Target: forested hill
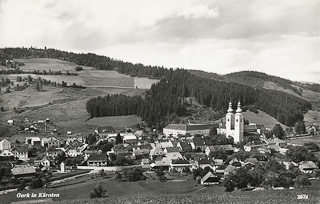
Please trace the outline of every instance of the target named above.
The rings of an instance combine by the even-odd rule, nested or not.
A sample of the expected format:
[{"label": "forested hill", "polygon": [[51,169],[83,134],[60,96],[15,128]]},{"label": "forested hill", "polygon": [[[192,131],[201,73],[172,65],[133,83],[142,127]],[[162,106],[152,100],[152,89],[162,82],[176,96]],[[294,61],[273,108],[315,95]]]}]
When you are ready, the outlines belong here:
[{"label": "forested hill", "polygon": [[199,103],[218,111],[225,111],[231,98],[235,106],[239,99],[243,105],[248,107],[253,106],[276,118],[280,122],[288,126],[293,126],[295,122],[303,120],[303,113],[311,108],[311,103],[301,98],[279,91],[257,88],[223,80],[213,80],[208,77],[197,76],[186,70],[180,69],[167,69],[162,67],[152,66],[145,66],[141,64],[134,64],[92,54],[77,54],[51,49],[37,49],[7,48],[0,50],[0,59],[5,60],[11,58],[43,58],[41,57],[60,59],[74,62],[79,65],[91,66],[103,70],[117,70],[121,73],[127,74],[133,76],[144,76],[160,78],[160,82],[152,85],[151,89],[146,92],[146,96],[142,99],[141,97],[131,97],[119,95],[101,97],[90,99],[87,103],[87,110],[92,117],[135,114],[139,116],[151,126],[161,128],[171,122],[174,117],[179,116],[187,116],[188,114],[184,98],[189,97],[195,97]]},{"label": "forested hill", "polygon": [[[183,99],[187,97],[195,97],[199,103],[212,108],[217,111],[222,111],[224,112],[231,97],[234,106],[239,99],[244,106],[253,106],[265,112],[274,117],[280,122],[289,126],[293,126],[295,122],[303,120],[303,112],[311,108],[311,103],[305,100],[286,93],[279,91],[252,88],[247,86],[221,81],[217,81],[192,75],[187,70],[178,69],[169,71],[166,77],[156,84],[152,85],[151,89],[148,91],[144,100],[136,98],[136,102],[130,97],[124,98],[118,96],[119,100],[108,97],[95,98],[88,101],[87,108],[92,117],[112,115],[130,114],[136,114],[141,117],[150,125],[157,127],[162,127],[171,122],[172,115],[185,116],[188,114]],[[132,104],[131,106],[135,110],[128,110],[127,108],[118,106],[115,104],[122,104],[127,100]],[[105,113],[99,109],[107,106],[110,108],[109,113]]]},{"label": "forested hill", "polygon": [[[197,76],[218,80],[224,80],[224,81],[237,83],[257,88],[264,88],[264,83],[267,82],[272,82],[276,84],[280,87],[284,89],[288,89],[291,90],[297,94],[300,95],[302,90],[296,87],[297,86],[304,87],[304,88],[312,90],[316,89],[317,87],[316,85],[310,86],[305,85],[303,86],[300,84],[294,83],[290,80],[279,77],[266,74],[261,72],[251,71],[244,71],[232,73],[224,75],[219,75],[215,73],[210,73],[202,71],[194,70],[192,70],[189,72]],[[292,85],[296,85],[296,86],[292,86]]]},{"label": "forested hill", "polygon": [[300,95],[301,95],[301,90],[293,86],[293,82],[287,79],[281,78],[276,76],[268,75],[264,73],[253,71],[240,71],[242,72],[237,72],[225,75],[224,76],[225,80],[234,82],[250,86],[253,86],[259,88],[263,88],[264,82],[273,82],[275,83],[282,88],[291,90]]}]

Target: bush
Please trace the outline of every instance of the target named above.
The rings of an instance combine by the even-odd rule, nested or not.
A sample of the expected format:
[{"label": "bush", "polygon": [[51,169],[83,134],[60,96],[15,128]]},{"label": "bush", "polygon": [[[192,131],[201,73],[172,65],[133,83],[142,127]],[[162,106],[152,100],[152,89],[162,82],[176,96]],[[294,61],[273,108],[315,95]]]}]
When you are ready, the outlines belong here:
[{"label": "bush", "polygon": [[100,185],[102,184],[98,184],[90,193],[90,195],[89,193],[90,198],[95,198],[108,197],[107,190],[103,189],[104,188]]}]

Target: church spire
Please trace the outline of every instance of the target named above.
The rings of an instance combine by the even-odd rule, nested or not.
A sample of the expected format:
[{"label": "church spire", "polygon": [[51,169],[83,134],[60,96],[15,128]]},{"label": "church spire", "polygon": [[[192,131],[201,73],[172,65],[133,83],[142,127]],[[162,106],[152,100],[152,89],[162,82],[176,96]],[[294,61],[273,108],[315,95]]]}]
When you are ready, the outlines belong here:
[{"label": "church spire", "polygon": [[233,111],[232,106],[232,102],[230,100],[229,105],[229,109],[227,111],[228,113],[232,113]]},{"label": "church spire", "polygon": [[242,112],[241,105],[240,101],[239,100],[236,112],[239,113],[241,113]]}]

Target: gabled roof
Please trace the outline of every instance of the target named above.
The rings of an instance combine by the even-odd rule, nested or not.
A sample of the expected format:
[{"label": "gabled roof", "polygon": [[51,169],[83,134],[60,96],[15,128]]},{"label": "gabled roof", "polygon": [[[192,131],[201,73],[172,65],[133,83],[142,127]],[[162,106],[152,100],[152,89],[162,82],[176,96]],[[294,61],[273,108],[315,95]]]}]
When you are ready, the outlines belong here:
[{"label": "gabled roof", "polygon": [[[218,182],[219,180],[219,178],[213,174],[213,173],[209,171],[203,178],[201,178],[202,183],[203,182]],[[214,178],[212,180],[209,178]]]},{"label": "gabled roof", "polygon": [[266,145],[261,141],[251,141],[246,144],[243,146],[257,146]]},{"label": "gabled roof", "polygon": [[16,151],[20,153],[27,153],[28,151],[28,146],[24,146],[26,145],[22,146],[18,146],[14,147],[12,151]]},{"label": "gabled roof", "polygon": [[172,164],[177,164],[175,165],[180,164],[191,165],[187,160],[179,159],[175,160],[174,161],[173,159]]},{"label": "gabled roof", "polygon": [[205,144],[205,140],[203,138],[199,137],[194,137],[192,141],[193,142],[195,146],[204,146]]},{"label": "gabled roof", "polygon": [[20,175],[29,174],[36,173],[36,171],[34,167],[30,166],[17,166],[19,167],[15,167],[13,168],[11,173],[14,175]]},{"label": "gabled roof", "polygon": [[174,147],[171,141],[167,141],[169,142],[160,142],[159,144],[162,148],[173,147]]},{"label": "gabled roof", "polygon": [[163,148],[158,147],[154,147],[154,148],[150,150],[150,155],[164,155],[165,154],[162,149]]},{"label": "gabled roof", "polygon": [[189,145],[185,142],[180,142],[180,145],[183,151],[190,150],[192,149],[190,145]]},{"label": "gabled roof", "polygon": [[228,173],[232,173],[232,172],[236,171],[236,167],[231,165],[229,165],[225,168],[224,172]]},{"label": "gabled roof", "polygon": [[96,160],[94,161],[99,160],[106,161],[107,159],[107,155],[103,154],[91,154],[88,159],[88,161],[91,160]]},{"label": "gabled roof", "polygon": [[152,148],[153,147],[149,144],[142,144],[144,145],[140,145],[139,147],[142,151],[142,149],[147,149],[151,150]]},{"label": "gabled roof", "polygon": [[198,165],[200,165],[211,164],[212,160],[206,159],[201,159],[198,161]]},{"label": "gabled roof", "polygon": [[318,168],[314,162],[312,161],[302,161],[301,163],[300,161],[300,166],[299,167],[303,169],[314,169]]},{"label": "gabled roof", "polygon": [[170,124],[163,129],[170,129],[175,130],[186,131],[199,130],[210,129],[212,125],[196,124]]},{"label": "gabled roof", "polygon": [[178,152],[170,152],[166,154],[166,157],[172,160],[181,159],[184,157]]},{"label": "gabled roof", "polygon": [[234,151],[234,147],[231,146],[233,145],[228,144],[230,145],[217,145],[209,146],[207,147],[211,150],[209,151],[217,151],[221,150],[230,151]]},{"label": "gabled roof", "polygon": [[254,165],[256,165],[260,162],[255,158],[248,158],[243,162],[248,163],[250,163]]},{"label": "gabled roof", "polygon": [[166,148],[165,148],[168,153],[171,152],[180,152],[180,149],[177,147],[168,147]]}]

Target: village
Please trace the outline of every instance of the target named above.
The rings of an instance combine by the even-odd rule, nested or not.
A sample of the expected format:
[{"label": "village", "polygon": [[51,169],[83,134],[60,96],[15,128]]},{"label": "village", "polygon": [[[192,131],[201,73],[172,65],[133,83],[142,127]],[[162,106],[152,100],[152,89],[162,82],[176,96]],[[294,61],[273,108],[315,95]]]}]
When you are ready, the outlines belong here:
[{"label": "village", "polygon": [[[265,128],[263,124],[250,123],[246,125],[239,101],[235,114],[230,101],[226,116],[222,121],[209,124],[170,124],[164,128],[162,133],[139,124],[133,127],[126,127],[123,131],[117,132],[111,125],[91,127],[93,132],[88,135],[83,135],[69,131],[60,134],[58,127],[48,118],[31,121],[27,118],[22,121],[7,120],[6,125],[17,128],[19,134],[0,140],[1,184],[1,194],[19,190],[27,190],[33,188],[50,187],[73,179],[108,174],[122,181],[136,181],[146,179],[153,174],[160,182],[172,179],[180,179],[185,175],[192,175],[195,181],[203,186],[218,185],[224,185],[227,191],[232,191],[236,187],[243,190],[285,189],[311,185],[309,180],[319,176],[319,146],[313,143],[301,144],[292,143],[297,136],[293,131],[290,135],[279,125],[272,130]],[[319,127],[313,125],[306,128],[306,133],[299,137],[319,137]],[[245,178],[243,169],[251,177],[242,185],[233,180],[237,177]],[[276,129],[282,130],[279,137]],[[271,131],[273,135],[267,136]]]}]

